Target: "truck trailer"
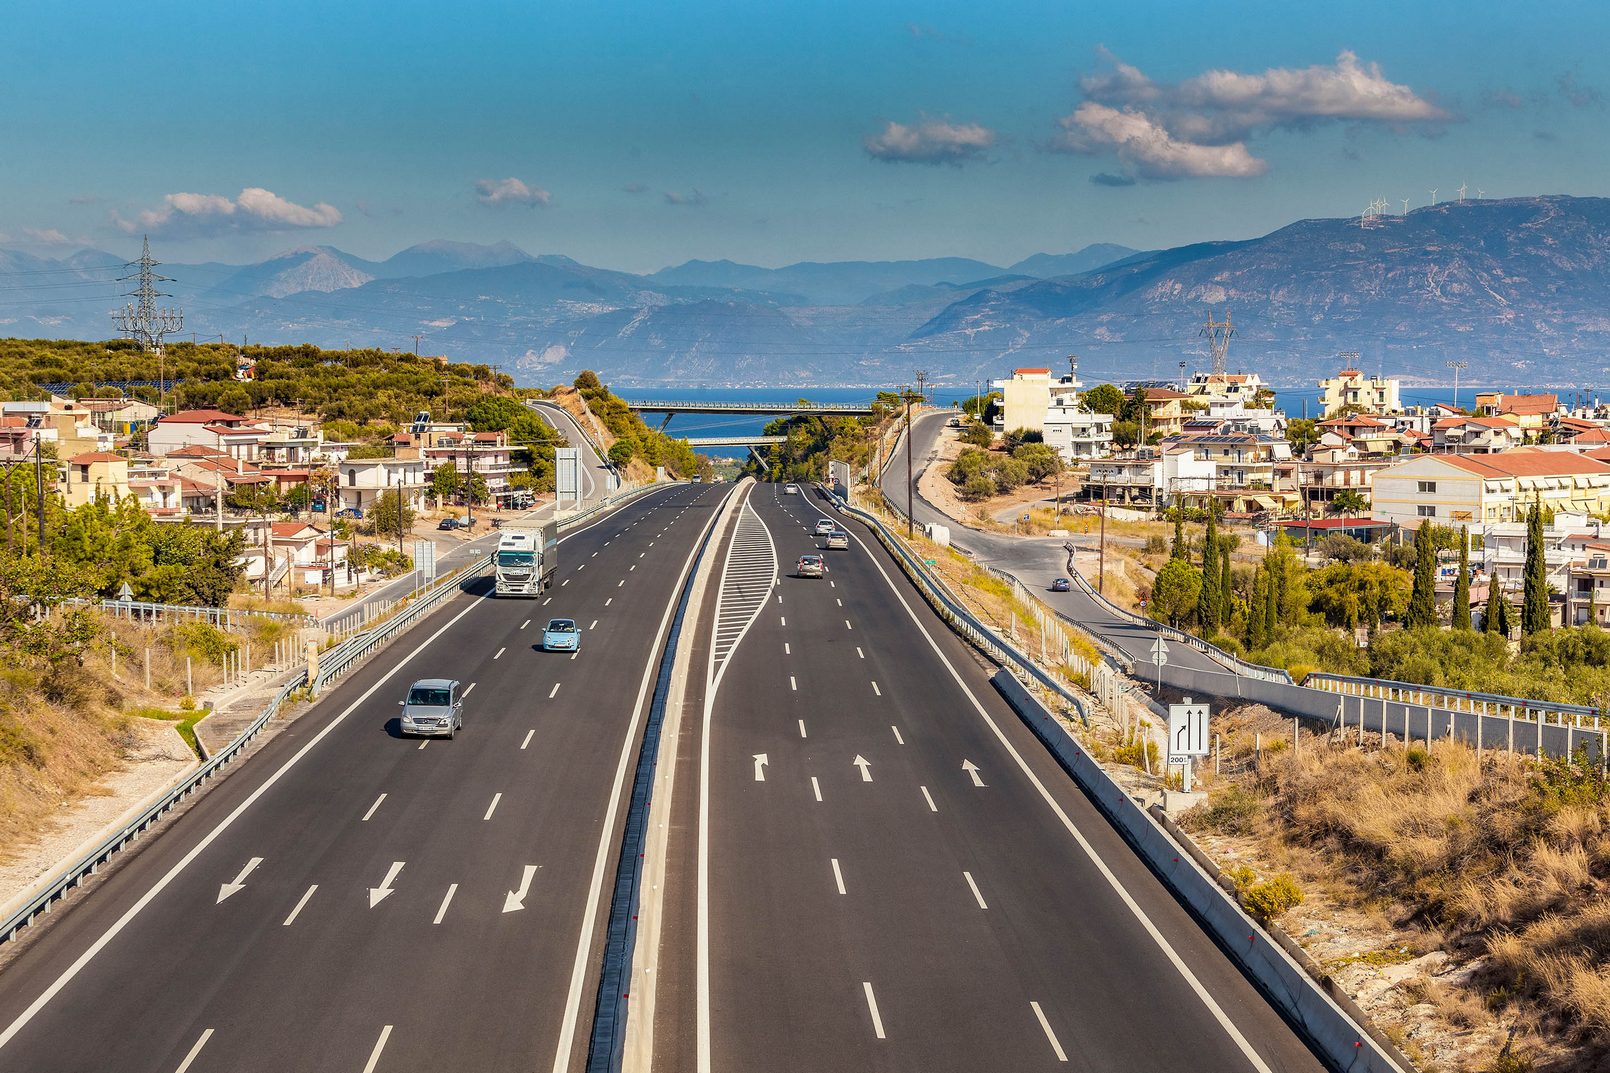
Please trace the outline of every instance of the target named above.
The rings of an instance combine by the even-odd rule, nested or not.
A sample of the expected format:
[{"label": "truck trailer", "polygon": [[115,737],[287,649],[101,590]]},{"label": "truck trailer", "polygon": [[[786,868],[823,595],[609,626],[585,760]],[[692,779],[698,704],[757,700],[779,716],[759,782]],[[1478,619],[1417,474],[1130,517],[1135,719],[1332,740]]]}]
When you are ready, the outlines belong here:
[{"label": "truck trailer", "polygon": [[537,597],[551,587],[557,566],[557,551],[559,543],[557,522],[550,521],[539,526],[502,530],[495,556],[495,595]]}]

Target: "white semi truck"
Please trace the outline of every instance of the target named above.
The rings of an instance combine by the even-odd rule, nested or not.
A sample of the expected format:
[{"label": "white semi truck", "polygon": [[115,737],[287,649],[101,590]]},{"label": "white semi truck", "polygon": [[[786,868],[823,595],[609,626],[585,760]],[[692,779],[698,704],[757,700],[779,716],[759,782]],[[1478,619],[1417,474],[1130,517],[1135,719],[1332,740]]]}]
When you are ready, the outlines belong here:
[{"label": "white semi truck", "polygon": [[535,527],[502,530],[495,558],[495,594],[501,596],[517,596],[536,597],[551,587],[557,566],[557,552],[559,540],[557,523],[551,521]]}]

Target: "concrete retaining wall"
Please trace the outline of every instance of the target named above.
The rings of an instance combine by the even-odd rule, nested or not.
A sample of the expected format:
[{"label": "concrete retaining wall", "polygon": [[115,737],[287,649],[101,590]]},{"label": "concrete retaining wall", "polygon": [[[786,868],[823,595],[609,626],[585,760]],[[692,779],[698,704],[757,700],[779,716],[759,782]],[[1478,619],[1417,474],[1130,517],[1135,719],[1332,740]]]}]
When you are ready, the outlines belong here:
[{"label": "concrete retaining wall", "polygon": [[[1000,670],[992,680],[1001,693],[1137,853],[1284,1015],[1334,1069],[1355,1073],[1404,1073],[1412,1067],[1398,1062],[1385,1047],[1355,1022],[1284,949],[1256,924],[1221,886],[1112,780],[1054,716],[1010,674]],[[1226,673],[1226,677],[1248,686],[1275,683],[1255,683]],[[1336,697],[1312,690],[1306,692],[1330,697],[1334,714]],[[1164,682],[1169,681],[1168,667],[1164,666]]]}]

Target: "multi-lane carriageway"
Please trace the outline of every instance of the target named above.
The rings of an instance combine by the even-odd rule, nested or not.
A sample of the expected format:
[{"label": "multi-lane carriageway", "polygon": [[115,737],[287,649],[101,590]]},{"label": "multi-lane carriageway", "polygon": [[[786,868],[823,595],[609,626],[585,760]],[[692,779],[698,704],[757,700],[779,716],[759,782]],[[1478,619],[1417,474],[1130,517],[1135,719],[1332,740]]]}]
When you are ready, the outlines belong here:
[{"label": "multi-lane carriageway", "polygon": [[[634,987],[654,986],[653,1065],[656,1070],[1312,1070],[1323,1068],[1122,843],[988,685],[987,672],[922,603],[875,540],[858,527],[821,582],[787,577],[819,514],[815,501],[765,486],[684,486],[651,494],[565,539],[560,587],[541,602],[462,595],[359,669],[85,897],[20,944],[0,975],[0,1071],[210,1071],[576,1070],[583,1066],[627,782],[676,592],[727,495],[748,496],[718,536],[707,600],[682,635],[693,651],[685,715],[661,747],[676,757],[668,855],[657,949],[639,951]],[[464,734],[424,744],[395,737],[396,703],[410,680],[440,674],[471,683]],[[540,624],[553,614],[576,618],[587,632],[576,657],[535,652]]]}]

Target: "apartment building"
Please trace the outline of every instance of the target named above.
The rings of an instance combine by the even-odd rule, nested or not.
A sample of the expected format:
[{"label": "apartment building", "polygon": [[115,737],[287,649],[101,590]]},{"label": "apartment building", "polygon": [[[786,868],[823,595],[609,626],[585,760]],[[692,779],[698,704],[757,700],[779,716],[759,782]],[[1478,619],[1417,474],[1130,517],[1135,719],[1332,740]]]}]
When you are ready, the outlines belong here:
[{"label": "apartment building", "polygon": [[355,508],[367,511],[372,508],[382,494],[389,491],[399,491],[414,510],[424,509],[424,492],[429,482],[427,462],[421,458],[382,458],[357,460],[347,459],[337,465],[338,486],[336,510]]},{"label": "apartment building", "polygon": [[213,409],[197,409],[179,412],[162,418],[147,432],[147,447],[154,455],[167,456],[185,447],[198,446],[211,448],[235,458],[254,462],[258,460],[260,444],[269,436],[266,431],[248,423],[244,417]]},{"label": "apartment building", "polygon": [[1224,403],[1242,402],[1248,405],[1255,405],[1256,398],[1267,386],[1257,373],[1216,374],[1212,373],[1196,373],[1186,385],[1186,393],[1193,398],[1211,402],[1215,400]]},{"label": "apartment building", "polygon": [[995,418],[995,425],[998,433],[1021,429],[1043,433],[1048,409],[1051,403],[1051,378],[1049,368],[1015,368],[1010,378],[992,382],[990,387],[1001,392],[1002,399]]},{"label": "apartment building", "polygon": [[1431,424],[1431,451],[1464,454],[1481,454],[1505,451],[1521,446],[1526,438],[1520,423],[1509,417],[1489,416],[1440,418]]},{"label": "apartment building", "polygon": [[1557,394],[1508,394],[1496,392],[1483,392],[1476,395],[1475,411],[1479,416],[1495,418],[1508,418],[1519,427],[1526,442],[1535,442],[1549,425],[1552,418],[1560,408]]},{"label": "apartment building", "polygon": [[1372,515],[1412,529],[1427,519],[1439,524],[1479,526],[1521,520],[1534,501],[1558,512],[1597,515],[1610,512],[1610,462],[1574,452],[1516,448],[1488,454],[1432,454],[1413,456],[1373,475]]},{"label": "apartment building", "polygon": [[63,467],[64,481],[62,488],[64,501],[69,510],[102,499],[118,502],[132,494],[129,483],[129,461],[126,457],[109,452],[95,451],[77,454],[68,459]]},{"label": "apartment building", "polygon": [[1318,400],[1323,416],[1328,419],[1344,408],[1355,407],[1367,413],[1378,414],[1391,414],[1401,410],[1400,380],[1381,377],[1367,377],[1358,369],[1343,369],[1334,377],[1318,380],[1319,393]]}]

